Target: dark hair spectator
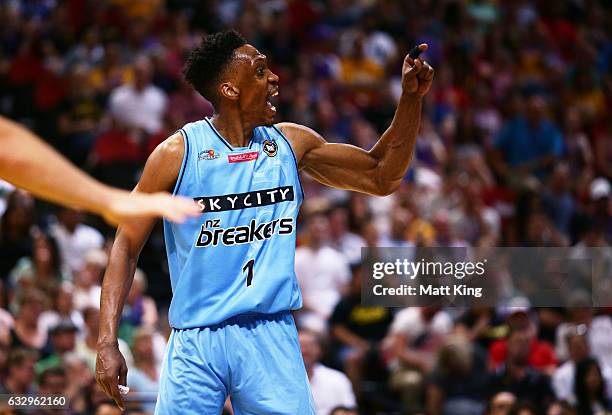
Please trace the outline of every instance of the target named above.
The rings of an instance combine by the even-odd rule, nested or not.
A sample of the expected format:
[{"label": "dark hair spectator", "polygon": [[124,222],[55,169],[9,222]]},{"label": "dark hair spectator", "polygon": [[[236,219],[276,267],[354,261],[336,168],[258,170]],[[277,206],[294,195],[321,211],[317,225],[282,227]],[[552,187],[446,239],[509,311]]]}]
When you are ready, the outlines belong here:
[{"label": "dark hair spectator", "polygon": [[611,409],[609,400],[605,393],[605,382],[603,378],[601,369],[598,362],[594,358],[588,357],[577,363],[576,370],[574,388],[577,403],[578,415],[589,415],[607,411]]}]

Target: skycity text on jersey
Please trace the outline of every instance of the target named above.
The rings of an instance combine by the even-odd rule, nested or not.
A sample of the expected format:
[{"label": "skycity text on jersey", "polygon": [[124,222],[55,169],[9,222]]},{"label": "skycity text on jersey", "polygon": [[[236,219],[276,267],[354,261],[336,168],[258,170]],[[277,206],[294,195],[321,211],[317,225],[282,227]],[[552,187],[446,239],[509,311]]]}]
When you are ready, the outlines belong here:
[{"label": "skycity text on jersey", "polygon": [[294,200],[294,191],[293,186],[285,186],[281,187],[260,190],[249,192],[233,194],[214,196],[198,197],[194,199],[202,212],[217,212],[242,209],[254,207],[265,206],[277,203]]}]

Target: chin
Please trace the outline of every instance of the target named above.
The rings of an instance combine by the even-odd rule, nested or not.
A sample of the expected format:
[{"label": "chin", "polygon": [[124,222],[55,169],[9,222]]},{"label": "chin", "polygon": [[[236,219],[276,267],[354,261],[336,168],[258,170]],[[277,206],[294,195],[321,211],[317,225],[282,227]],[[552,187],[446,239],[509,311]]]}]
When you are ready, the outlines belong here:
[{"label": "chin", "polygon": [[271,116],[268,116],[264,118],[261,123],[262,126],[270,127],[274,125],[275,123],[275,115]]}]

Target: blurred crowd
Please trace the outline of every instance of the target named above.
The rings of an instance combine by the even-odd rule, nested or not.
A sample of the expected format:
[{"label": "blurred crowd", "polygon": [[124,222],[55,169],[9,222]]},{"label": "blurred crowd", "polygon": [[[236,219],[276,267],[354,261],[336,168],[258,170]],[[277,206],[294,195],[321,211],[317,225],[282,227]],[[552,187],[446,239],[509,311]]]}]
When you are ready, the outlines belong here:
[{"label": "blurred crowd", "polygon": [[[305,197],[299,229],[296,270],[303,291],[304,309],[297,313],[301,347],[319,415],[394,414],[468,415],[601,414],[612,411],[612,312],[606,308],[593,308],[588,294],[576,292],[567,308],[534,308],[524,300],[498,307],[469,308],[415,307],[396,309],[360,305],[361,248],[380,246],[485,246],[608,247],[612,239],[612,5],[604,0],[223,0],[1,0],[0,5],[0,112],[30,127],[79,166],[105,182],[124,188],[134,187],[147,156],[157,144],[186,123],[212,115],[214,108],[181,80],[182,63],[204,34],[233,26],[268,57],[272,70],[280,76],[279,120],[309,125],[328,140],[370,148],[389,124],[401,94],[400,69],[405,54],[415,43],[429,43],[425,58],[436,70],[435,83],[426,99],[413,163],[399,191],[389,197],[377,198],[325,188],[303,174]],[[59,393],[68,397],[71,414],[119,414],[93,380],[101,284],[113,236],[106,224],[75,211],[46,205],[6,183],[0,183],[0,393]],[[159,367],[169,329],[165,312],[171,295],[161,228],[155,229],[142,253],[138,270],[121,319],[120,346],[128,363],[129,414],[152,413],[159,377]]]}]

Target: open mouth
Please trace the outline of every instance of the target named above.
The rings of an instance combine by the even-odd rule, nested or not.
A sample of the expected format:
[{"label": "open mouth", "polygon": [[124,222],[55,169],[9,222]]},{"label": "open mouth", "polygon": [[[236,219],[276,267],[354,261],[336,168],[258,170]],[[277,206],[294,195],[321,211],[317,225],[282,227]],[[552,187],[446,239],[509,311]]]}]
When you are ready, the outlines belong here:
[{"label": "open mouth", "polygon": [[276,106],[271,102],[276,100],[274,98],[278,96],[278,89],[277,89],[273,91],[268,95],[268,99],[266,100],[266,104],[267,108],[274,112],[276,112]]}]

